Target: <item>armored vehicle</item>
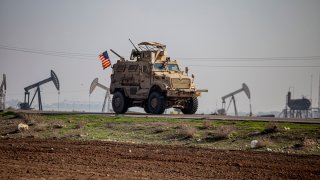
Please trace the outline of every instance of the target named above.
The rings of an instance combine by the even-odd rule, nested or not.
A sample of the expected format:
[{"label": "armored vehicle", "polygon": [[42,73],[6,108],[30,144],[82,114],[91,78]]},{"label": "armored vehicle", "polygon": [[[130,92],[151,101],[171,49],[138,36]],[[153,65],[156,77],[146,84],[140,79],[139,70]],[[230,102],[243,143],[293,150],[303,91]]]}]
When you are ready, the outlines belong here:
[{"label": "armored vehicle", "polygon": [[167,53],[165,45],[155,42],[143,42],[139,44],[139,49],[130,41],[135,49],[132,50],[130,60],[126,60],[111,49],[112,52],[120,58],[112,67],[113,71],[111,75],[110,93],[113,94],[112,102],[112,106],[115,113],[121,114],[125,113],[131,107],[143,107],[146,113],[158,114],[162,114],[166,108],[178,108],[185,114],[194,114],[198,108],[198,101],[197,97],[201,95],[201,92],[207,92],[207,90],[197,90],[193,81],[194,77],[192,74],[192,78],[188,77],[187,72],[181,71],[177,61],[175,60],[171,60]]}]

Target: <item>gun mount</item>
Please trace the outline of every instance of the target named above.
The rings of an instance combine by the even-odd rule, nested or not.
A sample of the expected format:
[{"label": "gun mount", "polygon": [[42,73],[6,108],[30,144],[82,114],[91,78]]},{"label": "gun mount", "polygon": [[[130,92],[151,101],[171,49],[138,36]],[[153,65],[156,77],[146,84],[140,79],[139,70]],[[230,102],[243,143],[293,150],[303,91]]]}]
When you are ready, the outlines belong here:
[{"label": "gun mount", "polygon": [[[60,90],[60,86],[59,81],[57,75],[53,72],[55,71],[51,70],[51,76],[48,78],[33,84],[24,88],[25,90],[24,103],[20,103],[20,108],[24,110],[30,110],[35,97],[38,93],[38,101],[39,109],[41,112],[42,108],[42,104],[41,95],[40,86],[51,81],[52,81],[58,91]],[[30,100],[30,94],[29,90],[34,89],[32,88],[36,88],[36,90],[32,98],[31,103]]]},{"label": "gun mount", "polygon": [[3,76],[2,82],[0,88],[0,111],[4,111],[5,109],[5,103],[6,87],[6,76],[4,73]]},{"label": "gun mount", "polygon": [[102,110],[102,112],[105,112],[105,107],[107,100],[108,102],[107,112],[111,112],[110,106],[111,104],[110,89],[107,87],[103,85],[98,82],[98,78],[95,78],[92,82],[90,87],[89,94],[91,95],[94,90],[97,86],[105,90],[106,92],[103,105]]},{"label": "gun mount", "polygon": [[110,49],[110,51],[120,58],[120,60],[124,61],[126,59],[120,55],[116,52],[114,50]]}]

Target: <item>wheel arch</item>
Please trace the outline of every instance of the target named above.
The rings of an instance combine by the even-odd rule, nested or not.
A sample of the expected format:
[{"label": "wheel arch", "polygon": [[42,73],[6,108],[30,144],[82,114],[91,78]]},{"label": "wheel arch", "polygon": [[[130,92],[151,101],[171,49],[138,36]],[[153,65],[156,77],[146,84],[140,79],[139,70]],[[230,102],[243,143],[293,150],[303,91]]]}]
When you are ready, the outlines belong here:
[{"label": "wheel arch", "polygon": [[126,97],[129,97],[129,95],[127,91],[126,92],[125,88],[115,88],[114,93],[118,91],[123,93]]},{"label": "wheel arch", "polygon": [[155,83],[157,84],[153,84],[149,91],[149,95],[148,95],[149,97],[151,93],[155,91],[162,93],[165,89],[161,88],[161,84]]}]

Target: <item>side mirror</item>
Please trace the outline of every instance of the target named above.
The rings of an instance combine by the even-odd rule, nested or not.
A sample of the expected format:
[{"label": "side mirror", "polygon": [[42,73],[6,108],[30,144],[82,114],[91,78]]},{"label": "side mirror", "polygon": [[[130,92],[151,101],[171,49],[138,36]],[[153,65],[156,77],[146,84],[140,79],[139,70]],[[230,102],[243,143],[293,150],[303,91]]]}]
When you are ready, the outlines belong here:
[{"label": "side mirror", "polygon": [[188,77],[188,69],[189,71],[188,67],[185,67],[185,71]]}]

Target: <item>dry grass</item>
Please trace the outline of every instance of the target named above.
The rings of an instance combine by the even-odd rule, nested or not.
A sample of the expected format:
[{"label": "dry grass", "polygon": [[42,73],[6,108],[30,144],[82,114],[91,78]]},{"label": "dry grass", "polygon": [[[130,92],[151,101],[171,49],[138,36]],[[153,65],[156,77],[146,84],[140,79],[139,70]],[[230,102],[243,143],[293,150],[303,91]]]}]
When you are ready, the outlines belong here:
[{"label": "dry grass", "polygon": [[60,129],[66,127],[65,123],[63,122],[65,121],[59,120],[54,120],[50,122],[50,126],[54,129]]},{"label": "dry grass", "polygon": [[278,132],[278,127],[275,125],[271,125],[273,126],[269,126],[264,129],[261,133],[262,134],[268,134]]},{"label": "dry grass", "polygon": [[258,149],[258,148],[262,148],[267,146],[268,143],[269,145],[268,141],[264,140],[258,140],[258,141],[255,148]]},{"label": "dry grass", "polygon": [[44,121],[44,117],[40,116],[42,115],[34,114],[24,114],[26,113],[18,115],[20,116],[24,119],[25,123],[29,125],[30,126],[32,126],[40,122]]},{"label": "dry grass", "polygon": [[48,129],[49,127],[49,125],[45,122],[38,122],[40,123],[36,123],[34,126],[34,131],[37,132],[44,131]]},{"label": "dry grass", "polygon": [[310,147],[314,147],[317,143],[317,141],[313,139],[308,138],[304,138],[302,142],[303,147],[308,147],[306,148]]},{"label": "dry grass", "polygon": [[75,129],[81,129],[85,127],[86,123],[85,121],[80,121],[76,124]]},{"label": "dry grass", "polygon": [[206,135],[205,140],[208,141],[216,141],[220,140],[229,139],[234,131],[236,129],[232,126],[228,125],[224,125],[222,126],[221,126],[217,128],[212,132],[208,132]]},{"label": "dry grass", "polygon": [[185,124],[178,126],[176,132],[173,136],[172,138],[177,139],[188,139],[193,138],[196,132],[196,129],[195,128]]},{"label": "dry grass", "polygon": [[111,129],[115,128],[115,124],[111,123],[107,123],[107,125],[106,123],[104,127],[110,129]]},{"label": "dry grass", "polygon": [[76,130],[71,130],[67,132],[69,133],[66,133],[62,136],[58,136],[61,138],[79,138],[87,136],[87,134],[82,132],[84,131],[81,129],[74,129]]},{"label": "dry grass", "polygon": [[199,127],[200,130],[213,129],[214,128],[212,124],[213,123],[209,121],[205,121],[201,124],[203,125]]}]

